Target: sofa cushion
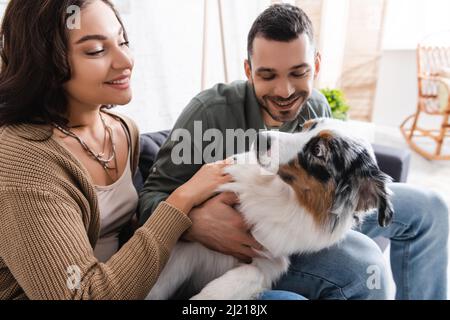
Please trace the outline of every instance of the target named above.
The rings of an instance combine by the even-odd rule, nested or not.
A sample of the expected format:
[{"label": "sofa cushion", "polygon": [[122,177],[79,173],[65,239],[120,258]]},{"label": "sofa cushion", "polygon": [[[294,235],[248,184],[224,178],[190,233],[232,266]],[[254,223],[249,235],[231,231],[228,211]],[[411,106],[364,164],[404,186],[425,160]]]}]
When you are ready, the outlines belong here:
[{"label": "sofa cushion", "polygon": [[403,148],[401,149],[377,144],[373,144],[373,148],[380,168],[383,172],[391,176],[394,182],[400,182],[405,183],[407,180],[410,165],[411,157],[411,152],[407,149]]},{"label": "sofa cushion", "polygon": [[163,131],[141,134],[140,139],[140,157],[138,165],[139,169],[136,175],[134,182],[136,188],[139,192],[141,190],[148,176],[161,146],[167,139],[171,131],[167,130]]}]

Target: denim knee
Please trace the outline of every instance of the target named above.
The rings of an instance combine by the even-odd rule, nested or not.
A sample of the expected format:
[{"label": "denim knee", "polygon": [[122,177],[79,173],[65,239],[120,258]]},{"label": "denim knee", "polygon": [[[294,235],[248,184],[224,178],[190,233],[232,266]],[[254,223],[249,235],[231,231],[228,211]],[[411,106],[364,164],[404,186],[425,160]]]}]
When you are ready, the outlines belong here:
[{"label": "denim knee", "polygon": [[388,271],[386,261],[378,245],[370,238],[360,233],[356,233],[359,235],[350,240],[343,249],[346,251],[347,277],[348,284],[341,289],[347,299],[382,300],[387,299],[392,297],[389,283],[391,277]]},{"label": "denim knee", "polygon": [[388,284],[390,279],[385,260],[380,249],[370,238],[356,231],[350,231],[345,238],[338,244],[315,253],[297,255],[291,256],[291,265],[287,274],[282,277],[274,289],[292,291],[298,293],[309,299],[385,299],[390,297]]},{"label": "denim knee", "polygon": [[449,223],[449,214],[447,205],[441,195],[433,191],[430,191],[428,196],[429,206],[429,215],[432,220],[431,225],[435,228],[437,228],[443,232],[448,235]]},{"label": "denim knee", "polygon": [[410,203],[411,210],[404,210],[406,214],[413,212],[414,213],[412,219],[415,219],[419,226],[414,229],[416,234],[432,232],[434,236],[445,238],[448,238],[449,220],[449,215],[447,206],[441,195],[433,191],[422,189],[411,189],[412,195],[412,199],[417,199],[412,203]]},{"label": "denim knee", "polygon": [[394,214],[393,221],[399,225],[403,226],[402,231],[393,236],[398,240],[407,239],[412,239],[419,236],[433,232],[435,236],[444,237],[448,236],[449,219],[447,206],[441,196],[437,192],[401,183],[391,185],[391,188],[394,193],[393,201],[394,203]]}]

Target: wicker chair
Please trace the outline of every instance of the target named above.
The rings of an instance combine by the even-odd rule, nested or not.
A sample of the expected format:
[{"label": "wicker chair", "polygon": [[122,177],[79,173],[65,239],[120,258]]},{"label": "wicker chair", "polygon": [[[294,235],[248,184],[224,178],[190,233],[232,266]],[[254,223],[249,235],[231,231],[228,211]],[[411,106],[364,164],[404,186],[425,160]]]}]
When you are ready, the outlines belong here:
[{"label": "wicker chair", "polygon": [[[427,159],[432,160],[450,160],[450,153],[445,154],[443,148],[445,142],[445,138],[450,136],[449,132],[450,128],[449,120],[450,110],[450,45],[446,46],[432,45],[425,42],[420,44],[417,49],[418,81],[418,103],[416,113],[406,118],[400,127],[405,138],[411,148]],[[421,128],[419,118],[424,116],[433,116],[440,117],[439,128]],[[427,150],[416,141],[420,138],[429,138],[433,142],[434,152]]]}]

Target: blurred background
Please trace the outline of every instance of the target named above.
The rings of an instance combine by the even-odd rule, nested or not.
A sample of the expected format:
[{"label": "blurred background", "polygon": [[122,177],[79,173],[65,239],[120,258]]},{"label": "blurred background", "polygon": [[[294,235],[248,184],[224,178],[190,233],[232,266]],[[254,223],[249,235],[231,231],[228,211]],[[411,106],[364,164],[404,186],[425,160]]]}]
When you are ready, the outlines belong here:
[{"label": "blurred background", "polygon": [[[136,115],[142,130],[157,130],[170,127],[185,105],[203,88],[207,88],[217,83],[245,79],[243,62],[246,57],[246,45],[247,35],[254,18],[272,3],[281,1],[257,0],[182,0],[115,0],[123,16],[130,35],[133,50],[136,57],[134,84],[135,99],[131,105],[126,107],[128,113]],[[317,88],[340,88],[344,93],[351,108],[349,112],[352,119],[370,121],[384,125],[398,126],[405,117],[415,111],[417,103],[417,76],[416,49],[419,42],[430,34],[450,30],[450,1],[446,0],[297,0],[288,2],[299,6],[309,14],[315,26],[316,42],[323,55],[322,71],[317,82]],[[226,64],[227,78],[224,71],[224,60]],[[225,48],[222,50],[222,33]]]},{"label": "blurred background", "polygon": [[[159,130],[171,127],[183,108],[198,92],[219,82],[228,82],[245,78],[243,62],[246,57],[246,44],[247,34],[254,19],[271,3],[286,2],[297,5],[306,11],[312,19],[315,29],[317,46],[321,50],[323,58],[322,71],[316,83],[318,88],[338,88],[343,91],[350,107],[349,114],[350,118],[384,125],[399,126],[406,116],[414,112],[417,104],[417,74],[416,51],[418,43],[429,35],[450,31],[450,1],[446,0],[293,0],[289,1],[245,0],[114,0],[125,21],[136,61],[133,83],[134,99],[123,111],[134,116],[143,131]],[[2,15],[8,0],[0,0],[0,12]]]}]

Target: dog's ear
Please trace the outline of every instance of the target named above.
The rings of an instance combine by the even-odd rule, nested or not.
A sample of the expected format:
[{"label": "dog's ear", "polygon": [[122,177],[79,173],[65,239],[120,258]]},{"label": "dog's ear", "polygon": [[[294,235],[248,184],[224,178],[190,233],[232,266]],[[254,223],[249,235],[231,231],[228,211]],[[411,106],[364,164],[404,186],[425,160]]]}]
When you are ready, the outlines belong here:
[{"label": "dog's ear", "polygon": [[385,227],[389,225],[392,219],[393,213],[394,213],[392,204],[389,198],[390,198],[391,192],[387,186],[388,183],[391,182],[391,178],[382,172],[377,168],[372,168],[369,174],[359,178],[358,185],[358,199],[356,211],[366,211],[373,208],[378,208],[378,222],[380,226]]}]

